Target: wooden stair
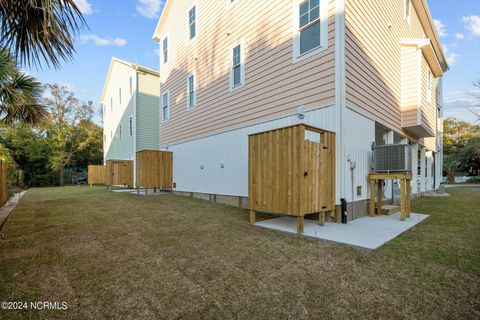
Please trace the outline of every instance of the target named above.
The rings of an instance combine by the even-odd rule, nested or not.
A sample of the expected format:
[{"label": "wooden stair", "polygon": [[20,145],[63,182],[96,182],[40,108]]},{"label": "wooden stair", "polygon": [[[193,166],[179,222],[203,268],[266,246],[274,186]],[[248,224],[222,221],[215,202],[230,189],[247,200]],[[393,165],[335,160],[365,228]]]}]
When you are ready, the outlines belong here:
[{"label": "wooden stair", "polygon": [[400,206],[392,205],[382,205],[382,210],[381,214],[384,215],[389,215],[398,212],[400,212]]}]

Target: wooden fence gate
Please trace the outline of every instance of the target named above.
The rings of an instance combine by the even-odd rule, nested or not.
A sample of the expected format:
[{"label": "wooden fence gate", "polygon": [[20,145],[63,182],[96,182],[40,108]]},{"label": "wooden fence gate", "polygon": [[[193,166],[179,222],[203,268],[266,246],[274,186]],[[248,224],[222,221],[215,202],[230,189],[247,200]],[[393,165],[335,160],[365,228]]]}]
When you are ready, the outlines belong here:
[{"label": "wooden fence gate", "polygon": [[133,160],[106,160],[106,182],[107,186],[119,185],[133,187]]},{"label": "wooden fence gate", "polygon": [[303,232],[304,215],[318,212],[320,216],[320,224],[324,223],[326,212],[333,212],[335,208],[335,133],[302,124],[249,135],[249,203],[251,223],[255,223],[255,211],[297,216],[297,232]]},{"label": "wooden fence gate", "polygon": [[88,168],[88,182],[91,186],[95,184],[100,184],[105,185],[106,183],[106,167],[103,165],[89,165]]}]

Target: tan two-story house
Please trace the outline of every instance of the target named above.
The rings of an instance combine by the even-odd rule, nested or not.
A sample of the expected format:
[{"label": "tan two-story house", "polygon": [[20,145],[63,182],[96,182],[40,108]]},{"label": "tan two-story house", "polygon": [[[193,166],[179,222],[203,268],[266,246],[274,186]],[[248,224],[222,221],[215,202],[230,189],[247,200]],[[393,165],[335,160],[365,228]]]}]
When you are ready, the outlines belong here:
[{"label": "tan two-story house", "polygon": [[[441,125],[442,103],[442,76],[448,67],[425,0],[276,0],[266,1],[244,0],[167,0],[153,37],[160,45],[160,147],[174,152],[174,190],[197,194],[236,197],[248,197],[248,134],[303,122],[336,133],[336,204],[343,198],[356,204],[358,216],[365,212],[369,194],[367,176],[372,169],[372,144],[410,143],[412,147],[413,193],[420,193],[436,188],[440,182],[442,162]],[[390,184],[386,189],[385,197],[390,197],[398,191],[396,185]]]}]

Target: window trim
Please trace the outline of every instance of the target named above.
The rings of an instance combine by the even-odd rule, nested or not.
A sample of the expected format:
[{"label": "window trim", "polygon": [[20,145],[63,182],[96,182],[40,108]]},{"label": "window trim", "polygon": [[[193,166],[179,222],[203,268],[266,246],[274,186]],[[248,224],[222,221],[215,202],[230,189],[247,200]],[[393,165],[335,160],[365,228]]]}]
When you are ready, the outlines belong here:
[{"label": "window trim", "polygon": [[113,96],[112,98],[111,96],[110,101],[111,112],[113,112]]},{"label": "window trim", "polygon": [[[199,25],[198,24],[198,6],[196,1],[194,1],[191,5],[187,11],[187,40],[188,38],[189,42],[192,42],[196,40],[198,36]],[[190,36],[190,26],[191,28],[190,19],[190,12],[194,7],[195,9],[195,21],[194,19],[195,25],[195,35],[192,39]]]},{"label": "window trim", "polygon": [[133,93],[133,78],[131,75],[129,78],[129,90],[131,96]]},{"label": "window trim", "polygon": [[119,105],[123,104],[122,103],[122,93],[121,86],[118,90],[119,98]]},{"label": "window trim", "polygon": [[411,0],[404,0],[404,20],[408,22],[409,25],[411,22],[412,8],[412,4]]},{"label": "window trim", "polygon": [[[231,46],[229,50],[229,54],[230,82],[230,92],[239,89],[245,85],[245,59],[244,61],[245,53],[245,42],[242,38],[242,40],[236,42]],[[241,78],[240,84],[234,85],[233,58],[233,50],[238,46],[240,46],[240,80]]]},{"label": "window trim", "polygon": [[[319,16],[320,20],[318,23],[320,23],[320,46],[302,54],[300,52],[300,33],[301,31],[299,19],[300,19],[299,12],[299,8],[301,4],[308,0],[292,0],[292,44],[293,48],[292,53],[292,63],[295,64],[301,61],[309,58],[315,55],[328,49],[328,0],[319,0],[319,8],[320,12]],[[303,29],[307,28],[304,25]],[[313,25],[312,23],[309,25]]]},{"label": "window trim", "polygon": [[[196,108],[197,104],[197,82],[196,75],[195,71],[194,71],[187,75],[186,80],[186,90],[187,88],[186,102],[187,110],[190,111]],[[192,78],[193,76],[193,91],[194,97],[193,101],[193,105],[194,106],[190,105],[190,96],[189,79]]]},{"label": "window trim", "polygon": [[[170,106],[171,108],[170,101],[170,95],[169,90],[165,90],[167,91],[162,92],[161,97],[161,121],[162,123],[166,123],[170,118]],[[164,115],[164,108],[163,99],[164,95],[167,95],[167,117],[165,120]]]},{"label": "window trim", "polygon": [[[166,35],[162,38],[160,46],[161,48],[160,53],[161,51],[161,65],[167,65],[170,61],[170,57],[169,50],[170,44],[169,37],[170,36]],[[166,39],[167,41],[166,55],[165,55],[164,42]],[[165,63],[165,56],[166,56],[167,60]]]}]

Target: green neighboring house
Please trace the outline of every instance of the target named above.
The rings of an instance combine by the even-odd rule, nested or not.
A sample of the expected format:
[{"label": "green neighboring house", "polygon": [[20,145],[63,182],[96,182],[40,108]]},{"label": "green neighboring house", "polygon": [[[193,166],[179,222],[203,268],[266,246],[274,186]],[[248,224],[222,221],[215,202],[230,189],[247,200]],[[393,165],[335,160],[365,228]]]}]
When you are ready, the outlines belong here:
[{"label": "green neighboring house", "polygon": [[111,160],[135,160],[136,151],[147,150],[160,150],[160,122],[159,77],[158,71],[113,57],[111,61],[100,101],[103,113],[103,127],[104,161]]}]

